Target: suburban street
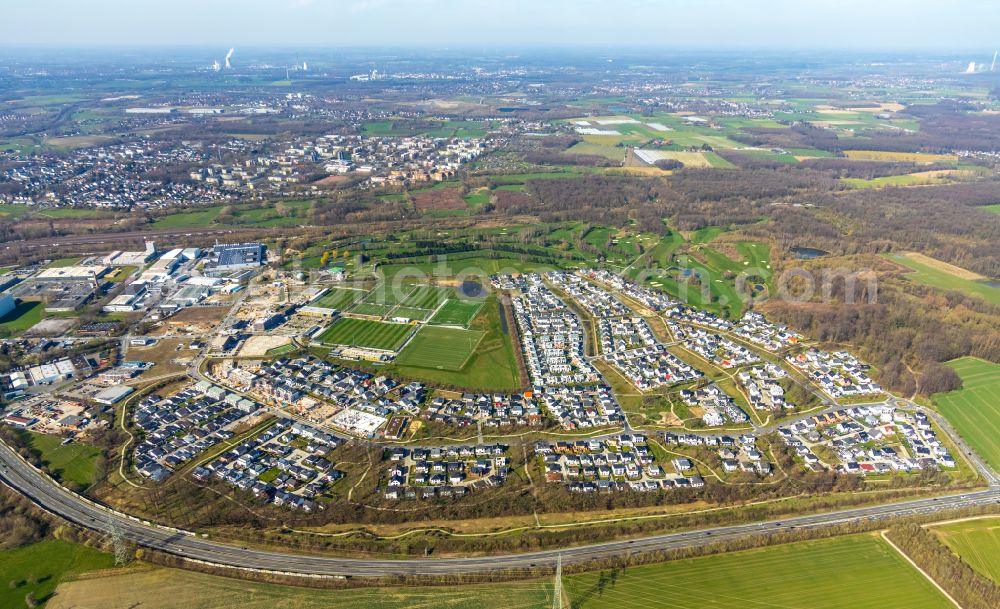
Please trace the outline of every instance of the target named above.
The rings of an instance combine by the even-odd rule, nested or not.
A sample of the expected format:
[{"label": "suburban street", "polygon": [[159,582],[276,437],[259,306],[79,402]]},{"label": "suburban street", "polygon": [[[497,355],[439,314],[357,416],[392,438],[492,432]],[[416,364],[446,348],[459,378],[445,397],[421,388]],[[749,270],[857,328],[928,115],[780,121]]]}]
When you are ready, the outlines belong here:
[{"label": "suburban street", "polygon": [[559,556],[566,564],[638,552],[701,546],[729,539],[773,533],[798,528],[816,528],[865,519],[882,519],[929,514],[946,510],[1000,503],[1000,489],[993,485],[987,490],[795,517],[779,520],[711,528],[530,553],[468,558],[395,560],[361,559],[299,555],[228,545],[186,532],[150,524],[136,518],[114,512],[68,491],[24,461],[6,445],[0,444],[0,481],[48,511],[80,526],[102,533],[108,533],[117,527],[124,537],[138,545],[186,558],[230,567],[308,575],[347,576],[373,576],[411,574],[451,574],[535,567],[554,566]]}]

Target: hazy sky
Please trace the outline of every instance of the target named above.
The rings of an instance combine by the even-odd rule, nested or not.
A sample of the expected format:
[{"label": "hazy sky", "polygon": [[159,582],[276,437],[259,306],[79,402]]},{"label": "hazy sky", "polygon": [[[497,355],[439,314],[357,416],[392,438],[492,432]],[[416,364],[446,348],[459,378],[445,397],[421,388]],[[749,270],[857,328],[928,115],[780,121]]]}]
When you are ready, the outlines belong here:
[{"label": "hazy sky", "polygon": [[1000,45],[1000,0],[227,0],[0,0],[0,44],[89,45],[154,45],[353,46],[357,45],[494,46],[638,46],[748,48],[809,47],[816,48],[884,49],[991,50]]}]

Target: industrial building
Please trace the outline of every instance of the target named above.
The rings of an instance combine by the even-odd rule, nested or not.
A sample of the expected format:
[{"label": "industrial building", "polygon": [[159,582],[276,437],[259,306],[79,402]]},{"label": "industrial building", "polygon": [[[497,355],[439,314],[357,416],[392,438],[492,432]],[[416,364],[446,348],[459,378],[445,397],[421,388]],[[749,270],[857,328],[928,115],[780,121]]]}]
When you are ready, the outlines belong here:
[{"label": "industrial building", "polygon": [[40,271],[32,278],[35,281],[96,281],[108,273],[109,267],[101,265],[90,266],[78,265],[71,266],[47,268]]},{"label": "industrial building", "polygon": [[0,318],[2,318],[8,314],[16,308],[16,304],[15,300],[12,296],[8,295],[0,295]]},{"label": "industrial building", "polygon": [[10,289],[9,295],[23,301],[40,301],[46,303],[45,312],[71,312],[76,310],[90,299],[101,288],[93,276],[85,279],[67,278],[60,278],[50,274],[43,277],[34,277]]},{"label": "industrial building", "polygon": [[131,386],[125,385],[118,385],[109,387],[98,392],[93,397],[94,401],[107,405],[113,405],[130,394],[135,390]]},{"label": "industrial building", "polygon": [[142,266],[147,263],[156,258],[157,252],[154,241],[146,241],[144,251],[115,251],[109,254],[102,259],[102,263],[109,266]]},{"label": "industrial building", "polygon": [[255,243],[238,244],[216,245],[213,251],[213,257],[206,266],[206,271],[219,273],[257,268],[266,263],[266,248],[263,244]]}]

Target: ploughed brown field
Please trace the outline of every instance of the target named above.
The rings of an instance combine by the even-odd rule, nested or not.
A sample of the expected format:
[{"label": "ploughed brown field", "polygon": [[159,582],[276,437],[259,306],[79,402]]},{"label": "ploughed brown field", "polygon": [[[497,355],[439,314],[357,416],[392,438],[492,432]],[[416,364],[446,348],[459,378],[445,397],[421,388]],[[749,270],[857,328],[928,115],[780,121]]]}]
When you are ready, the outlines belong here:
[{"label": "ploughed brown field", "polygon": [[412,196],[415,207],[418,211],[435,210],[462,210],[467,208],[467,204],[463,199],[461,195],[461,190],[457,188],[442,188],[413,193]]}]

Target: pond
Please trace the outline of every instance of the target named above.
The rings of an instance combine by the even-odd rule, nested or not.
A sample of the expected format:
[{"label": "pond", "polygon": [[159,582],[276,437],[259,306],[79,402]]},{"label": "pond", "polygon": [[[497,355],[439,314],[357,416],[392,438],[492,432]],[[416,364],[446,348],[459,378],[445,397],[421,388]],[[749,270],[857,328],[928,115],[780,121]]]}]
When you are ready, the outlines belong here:
[{"label": "pond", "polygon": [[829,255],[829,252],[816,248],[795,246],[790,250],[798,259],[813,259],[824,256]]},{"label": "pond", "polygon": [[465,280],[457,289],[458,296],[464,298],[481,298],[486,296],[486,291],[484,287],[481,283],[475,281]]}]

